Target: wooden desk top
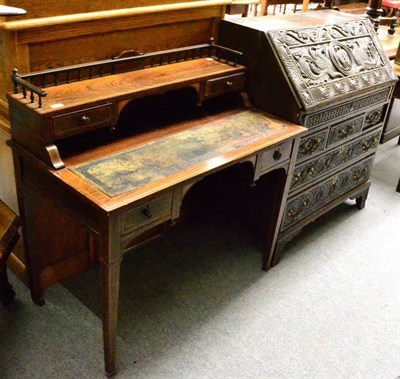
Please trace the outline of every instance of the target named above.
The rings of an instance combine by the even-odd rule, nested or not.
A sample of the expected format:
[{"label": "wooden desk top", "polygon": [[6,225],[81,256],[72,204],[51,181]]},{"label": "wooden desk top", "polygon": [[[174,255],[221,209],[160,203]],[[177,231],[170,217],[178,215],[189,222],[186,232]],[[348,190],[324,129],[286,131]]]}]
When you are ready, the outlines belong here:
[{"label": "wooden desk top", "polygon": [[[242,109],[205,117],[199,120],[183,122],[167,135],[156,137],[157,132],[146,134],[146,141],[141,136],[133,137],[97,149],[65,160],[66,168],[57,171],[47,168],[48,172],[64,183],[73,188],[97,205],[109,212],[131,204],[146,197],[202,175],[211,173],[216,170],[250,156],[268,147],[291,138],[307,130],[299,125],[286,122],[256,110]],[[153,167],[147,166],[141,171],[141,162],[147,162],[150,155]],[[108,185],[115,180],[117,175],[121,180],[120,185]],[[125,146],[125,150],[121,150],[121,146]]]}]

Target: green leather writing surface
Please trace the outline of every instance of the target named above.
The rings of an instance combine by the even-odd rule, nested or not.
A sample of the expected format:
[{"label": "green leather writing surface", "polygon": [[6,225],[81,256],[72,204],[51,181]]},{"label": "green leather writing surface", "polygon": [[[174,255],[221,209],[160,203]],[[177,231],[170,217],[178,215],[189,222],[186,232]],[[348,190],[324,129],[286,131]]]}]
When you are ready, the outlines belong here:
[{"label": "green leather writing surface", "polygon": [[205,125],[198,126],[175,134],[166,136],[121,152],[75,166],[69,169],[111,197],[123,194],[151,182],[174,174],[208,160],[230,152],[267,137],[285,127],[285,125],[260,113],[250,110],[246,110],[209,122]]}]

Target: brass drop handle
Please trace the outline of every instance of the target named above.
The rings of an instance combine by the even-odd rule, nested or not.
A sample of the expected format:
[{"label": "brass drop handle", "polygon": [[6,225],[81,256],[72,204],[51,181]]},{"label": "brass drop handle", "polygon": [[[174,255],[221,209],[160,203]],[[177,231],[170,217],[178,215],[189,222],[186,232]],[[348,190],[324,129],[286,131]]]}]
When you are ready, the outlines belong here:
[{"label": "brass drop handle", "polygon": [[149,204],[145,207],[147,208],[143,208],[142,207],[141,212],[144,216],[148,218],[152,218],[153,216],[153,215],[150,209],[150,205]]},{"label": "brass drop handle", "polygon": [[232,87],[233,83],[232,81],[227,81],[226,83],[226,87],[229,87],[227,88]]},{"label": "brass drop handle", "polygon": [[315,167],[313,166],[309,167],[306,171],[306,176],[309,177],[307,176],[312,176],[316,171]]},{"label": "brass drop handle", "polygon": [[365,151],[370,149],[380,140],[376,137],[368,141],[363,141],[362,149]]},{"label": "brass drop handle", "polygon": [[300,172],[296,172],[298,173],[294,173],[293,176],[293,182],[297,182],[300,178],[301,175]]},{"label": "brass drop handle", "polygon": [[312,138],[308,140],[299,147],[299,152],[304,155],[305,154],[310,154],[317,150],[323,141],[323,139],[319,137],[312,137]]},{"label": "brass drop handle", "polygon": [[299,209],[297,212],[293,209],[289,209],[287,213],[287,217],[291,218],[296,217],[302,213],[308,205],[309,203],[309,199],[303,199],[301,202]]},{"label": "brass drop handle", "polygon": [[352,178],[354,179],[352,180],[359,180],[364,179],[364,177],[368,172],[369,171],[368,168],[364,168],[361,172],[357,172],[353,174]]},{"label": "brass drop handle", "polygon": [[354,129],[354,125],[351,125],[346,128],[347,129],[342,129],[338,131],[338,132],[342,138],[346,138],[347,137],[353,133],[355,128]]},{"label": "brass drop handle", "polygon": [[82,116],[80,120],[84,123],[86,123],[90,122],[90,117],[88,116],[84,116],[86,115]]},{"label": "brass drop handle", "polygon": [[279,150],[279,149],[275,151],[274,150],[273,159],[277,161],[282,157],[282,153]]}]

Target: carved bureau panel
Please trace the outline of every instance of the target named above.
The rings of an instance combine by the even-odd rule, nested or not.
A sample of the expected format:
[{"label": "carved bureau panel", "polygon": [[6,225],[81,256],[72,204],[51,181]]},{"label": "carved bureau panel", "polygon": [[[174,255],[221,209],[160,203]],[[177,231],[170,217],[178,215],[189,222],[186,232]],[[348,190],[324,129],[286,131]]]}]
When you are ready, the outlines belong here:
[{"label": "carved bureau panel", "polygon": [[332,99],[345,99],[353,96],[364,90],[393,79],[393,71],[387,66],[387,58],[380,44],[369,20],[361,20],[335,25],[327,25],[297,29],[293,28],[268,31],[268,36],[300,101],[304,110],[308,110],[325,103]]},{"label": "carved bureau panel", "polygon": [[329,178],[307,191],[301,193],[297,196],[288,200],[285,210],[282,226],[282,230],[286,229],[335,199],[350,190],[368,180],[370,174],[370,170],[373,162],[373,157],[371,157],[350,167],[340,173]]}]

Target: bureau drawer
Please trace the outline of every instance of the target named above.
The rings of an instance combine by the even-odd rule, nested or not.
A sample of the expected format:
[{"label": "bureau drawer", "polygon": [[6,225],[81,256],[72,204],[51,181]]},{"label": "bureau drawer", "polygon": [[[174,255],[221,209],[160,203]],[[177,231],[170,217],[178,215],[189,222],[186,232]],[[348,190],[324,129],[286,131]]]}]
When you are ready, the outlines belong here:
[{"label": "bureau drawer", "polygon": [[169,192],[152,198],[151,198],[136,205],[132,208],[126,211],[122,216],[122,234],[125,235],[140,229],[143,231],[172,218],[173,192]]},{"label": "bureau drawer", "polygon": [[288,200],[285,209],[281,229],[283,231],[296,223],[347,192],[368,180],[374,157],[370,157],[321,182],[312,188],[299,194]]},{"label": "bureau drawer", "polygon": [[341,123],[331,126],[328,139],[328,146],[332,145],[336,143],[345,141],[348,139],[361,133],[363,127],[364,115],[365,114],[361,114],[361,115]]},{"label": "bureau drawer", "polygon": [[227,92],[234,90],[239,90],[244,88],[245,82],[245,72],[236,74],[222,77],[208,80],[206,81],[204,96],[209,97],[220,95]]},{"label": "bureau drawer", "polygon": [[303,164],[297,165],[293,173],[290,190],[293,190],[303,185],[311,182],[334,170],[338,169],[353,159],[362,157],[375,151],[379,143],[381,132],[381,130],[379,129],[343,146],[338,147]]},{"label": "bureau drawer", "polygon": [[298,159],[312,156],[315,153],[320,152],[324,150],[327,142],[328,136],[328,128],[323,130],[316,133],[306,135],[305,137],[301,138],[297,156]]},{"label": "bureau drawer", "polygon": [[270,148],[260,153],[259,157],[260,173],[262,173],[266,171],[270,168],[287,160],[290,158],[292,146],[292,140],[287,142],[283,143],[272,148]]},{"label": "bureau drawer", "polygon": [[387,106],[385,105],[372,110],[373,111],[366,112],[365,117],[363,128],[364,130],[368,128],[372,127],[383,121],[385,117],[386,111]]},{"label": "bureau drawer", "polygon": [[110,125],[112,118],[112,104],[103,105],[61,115],[53,117],[53,133],[55,137],[62,137],[78,133],[85,129],[85,131],[95,128]]}]

